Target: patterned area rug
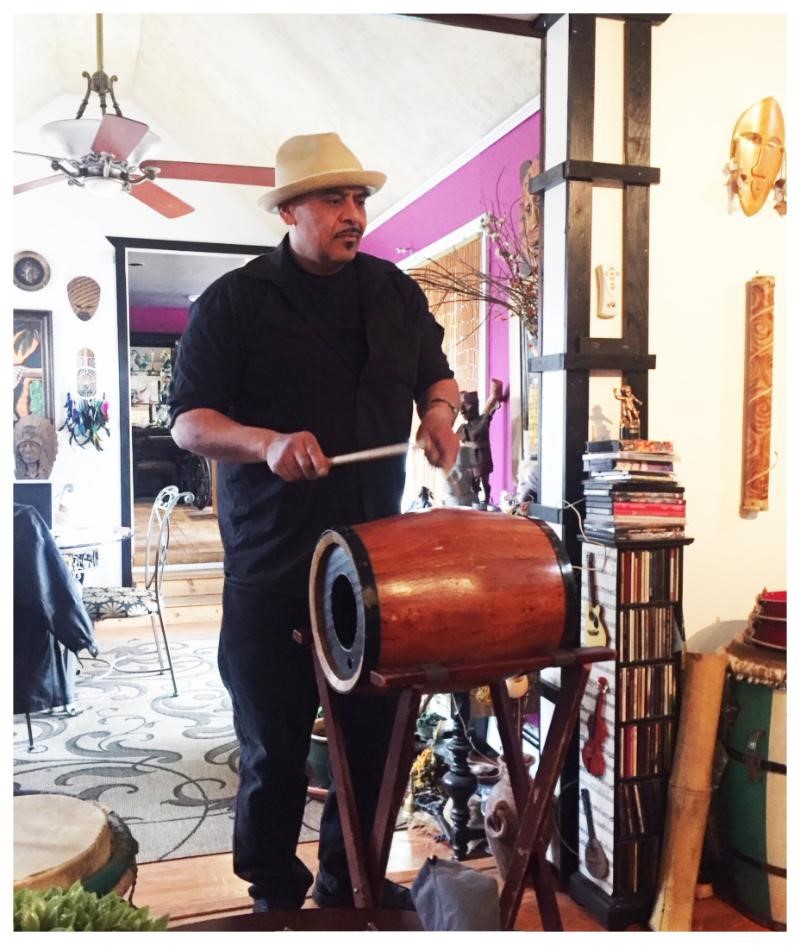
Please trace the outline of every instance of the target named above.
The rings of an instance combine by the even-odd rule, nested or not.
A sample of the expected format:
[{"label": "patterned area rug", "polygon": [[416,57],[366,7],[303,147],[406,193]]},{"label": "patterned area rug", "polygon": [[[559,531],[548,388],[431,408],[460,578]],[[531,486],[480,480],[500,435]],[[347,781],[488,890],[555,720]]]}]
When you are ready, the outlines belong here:
[{"label": "patterned area rug", "polygon": [[[135,640],[102,652],[97,660],[84,659],[76,692],[77,716],[44,712],[30,716],[35,744],[30,752],[24,716],[14,716],[14,790],[63,793],[96,801],[120,815],[139,844],[138,863],[231,851],[233,803],[237,785],[238,745],[233,728],[231,706],[216,666],[216,639],[171,642],[179,695],[173,698],[169,674],[142,675],[158,665],[153,642]],[[317,840],[321,802],[308,799],[300,842]]]}]

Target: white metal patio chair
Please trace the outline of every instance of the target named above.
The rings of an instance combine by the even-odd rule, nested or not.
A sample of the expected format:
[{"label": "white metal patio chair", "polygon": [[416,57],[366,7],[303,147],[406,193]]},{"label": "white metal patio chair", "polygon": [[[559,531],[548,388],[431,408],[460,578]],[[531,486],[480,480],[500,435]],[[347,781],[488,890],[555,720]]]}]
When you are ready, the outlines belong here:
[{"label": "white metal patio chair", "polygon": [[128,672],[135,675],[170,672],[173,688],[173,695],[177,696],[178,692],[165,624],[165,606],[163,592],[163,579],[167,561],[170,537],[170,518],[175,507],[181,502],[189,505],[195,498],[191,492],[179,492],[178,486],[170,485],[161,489],[154,501],[150,516],[146,541],[144,582],[141,586],[123,587],[83,586],[83,602],[93,622],[97,622],[106,619],[150,616],[157,655],[160,668],[153,670],[127,670],[114,667],[114,672]]}]

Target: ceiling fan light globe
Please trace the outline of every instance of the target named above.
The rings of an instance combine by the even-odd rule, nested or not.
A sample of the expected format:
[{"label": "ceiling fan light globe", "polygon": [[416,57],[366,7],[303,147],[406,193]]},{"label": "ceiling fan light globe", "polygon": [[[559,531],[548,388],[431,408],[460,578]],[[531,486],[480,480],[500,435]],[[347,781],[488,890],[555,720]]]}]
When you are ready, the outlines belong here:
[{"label": "ceiling fan light globe", "polygon": [[124,192],[126,188],[125,182],[117,178],[110,178],[93,176],[83,178],[83,189],[97,197],[102,198],[111,198],[120,193]]},{"label": "ceiling fan light globe", "polygon": [[[69,119],[50,122],[42,126],[41,131],[55,146],[58,154],[73,158],[79,158],[89,153],[98,131],[100,119]],[[149,130],[126,159],[131,163],[137,164],[147,157],[158,153],[162,142],[161,138]]]}]

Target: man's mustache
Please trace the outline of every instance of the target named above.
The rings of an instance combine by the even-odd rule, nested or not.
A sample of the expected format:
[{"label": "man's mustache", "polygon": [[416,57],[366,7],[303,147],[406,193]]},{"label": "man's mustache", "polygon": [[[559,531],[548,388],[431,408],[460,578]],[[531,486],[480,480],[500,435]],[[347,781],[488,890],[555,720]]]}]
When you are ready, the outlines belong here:
[{"label": "man's mustache", "polygon": [[340,236],[355,236],[359,238],[363,237],[363,229],[356,227],[350,227],[339,232],[335,235]]}]

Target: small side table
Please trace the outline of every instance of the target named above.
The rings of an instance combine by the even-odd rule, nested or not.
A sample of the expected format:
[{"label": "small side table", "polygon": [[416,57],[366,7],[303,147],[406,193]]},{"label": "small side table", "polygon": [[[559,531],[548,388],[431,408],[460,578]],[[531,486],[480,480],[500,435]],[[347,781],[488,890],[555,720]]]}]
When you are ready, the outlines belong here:
[{"label": "small side table", "polygon": [[[338,789],[339,807],[356,910],[376,910],[386,869],[394,826],[403,799],[414,754],[414,735],[420,698],[423,692],[460,692],[479,685],[489,685],[514,797],[520,816],[519,832],[500,897],[502,929],[513,930],[526,881],[533,885],[545,931],[563,931],[552,874],[545,858],[545,832],[549,807],[579,715],[580,706],[591,663],[615,658],[615,650],[603,646],[556,651],[519,661],[415,668],[394,672],[373,670],[360,690],[375,693],[400,692],[371,837],[362,837],[339,712],[340,701],[348,697],[331,689],[314,650],[313,657],[326,724],[332,770]],[[562,684],[535,776],[531,784],[513,721],[514,713],[504,680],[509,676],[536,671],[549,667],[562,669]],[[310,631],[294,631],[297,641],[310,643]]]},{"label": "small side table", "polygon": [[53,536],[71,572],[79,583],[83,584],[86,571],[97,565],[99,558],[99,547],[132,538],[133,532],[132,528],[125,526],[115,526],[111,528],[66,528],[53,530]]}]

